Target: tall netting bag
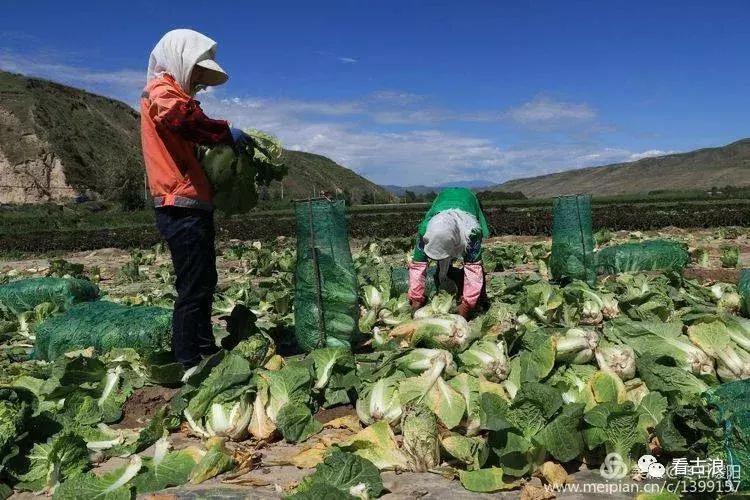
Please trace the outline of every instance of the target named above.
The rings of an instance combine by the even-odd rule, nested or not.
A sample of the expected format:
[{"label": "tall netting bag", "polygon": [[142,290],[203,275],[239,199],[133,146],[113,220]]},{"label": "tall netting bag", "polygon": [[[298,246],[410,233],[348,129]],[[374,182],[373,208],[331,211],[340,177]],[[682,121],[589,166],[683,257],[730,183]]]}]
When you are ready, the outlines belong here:
[{"label": "tall netting bag", "polygon": [[750,379],[726,383],[711,389],[705,395],[707,402],[718,410],[718,418],[723,427],[724,435],[724,449],[726,462],[729,471],[739,474],[739,478],[730,478],[734,480],[739,479],[739,491],[746,491],[750,489]]},{"label": "tall netting bag", "polygon": [[38,305],[45,303],[51,303],[60,308],[65,309],[76,303],[98,299],[100,289],[93,283],[87,280],[72,278],[37,277],[14,281],[4,285],[0,286],[0,315],[3,313],[16,315],[32,310]]},{"label": "tall netting bag", "polygon": [[597,270],[599,274],[616,274],[629,272],[652,271],[681,271],[690,261],[690,256],[686,245],[680,242],[664,240],[650,240],[645,242],[628,243],[602,248],[596,255]]},{"label": "tall netting bag", "polygon": [[171,351],[171,323],[172,311],[162,307],[129,306],[107,301],[95,301],[76,304],[62,314],[50,317],[35,327],[36,336],[35,347],[32,357],[44,360],[53,360],[66,352],[93,347],[97,353],[104,353],[114,348],[132,348],[144,355],[167,351]]},{"label": "tall netting bag", "polygon": [[594,241],[592,225],[591,195],[577,195],[555,198],[553,212],[552,245],[550,261],[550,269],[553,279],[558,281],[581,280],[594,286],[596,279],[596,273],[594,257]]},{"label": "tall netting bag", "polygon": [[294,301],[295,335],[299,347],[306,352],[321,347],[350,347],[358,335],[358,284],[349,244],[345,206],[343,200],[314,199],[295,202],[297,249],[297,263],[295,275],[295,297]]},{"label": "tall netting bag", "polygon": [[740,273],[737,285],[738,291],[742,299],[742,311],[745,317],[750,317],[750,269],[743,269]]}]

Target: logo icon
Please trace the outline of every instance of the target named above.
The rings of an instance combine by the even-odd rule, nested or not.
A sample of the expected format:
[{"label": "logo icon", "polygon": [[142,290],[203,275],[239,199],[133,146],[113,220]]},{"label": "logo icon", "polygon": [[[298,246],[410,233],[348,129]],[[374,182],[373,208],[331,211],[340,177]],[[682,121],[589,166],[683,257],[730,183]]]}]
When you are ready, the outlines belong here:
[{"label": "logo icon", "polygon": [[665,466],[659,463],[652,463],[649,467],[647,474],[647,479],[660,479],[664,477],[666,473],[666,469]]},{"label": "logo icon", "polygon": [[629,470],[627,465],[620,454],[616,453],[608,453],[606,456],[600,468],[600,473],[603,478],[609,480],[617,480],[625,478],[628,474]]},{"label": "logo icon", "polygon": [[664,465],[660,464],[654,456],[650,455],[642,455],[637,462],[638,470],[641,476],[650,479],[660,479],[666,476],[666,469]]},{"label": "logo icon", "polygon": [[638,469],[641,474],[648,474],[649,469],[652,465],[657,463],[657,459],[652,455],[648,454],[640,457],[637,462]]}]

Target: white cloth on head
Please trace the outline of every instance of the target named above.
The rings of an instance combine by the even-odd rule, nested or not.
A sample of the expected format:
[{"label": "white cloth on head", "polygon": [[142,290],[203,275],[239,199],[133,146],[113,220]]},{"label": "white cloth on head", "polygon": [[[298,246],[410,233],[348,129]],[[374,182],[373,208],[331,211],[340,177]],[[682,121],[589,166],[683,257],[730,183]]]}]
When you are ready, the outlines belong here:
[{"label": "white cloth on head", "polygon": [[206,81],[198,82],[207,85],[218,85],[225,82],[229,78],[226,73],[214,60],[217,45],[214,40],[198,32],[188,29],[178,29],[167,32],[156,45],[150,55],[147,74],[147,82],[167,74],[171,75],[182,89],[187,93],[191,93],[191,76],[195,66],[199,65],[206,69]]},{"label": "white cloth on head", "polygon": [[462,257],[470,241],[471,235],[480,227],[476,217],[462,210],[450,209],[439,213],[432,217],[428,223],[423,239],[424,243],[424,251],[428,258],[435,260],[454,259]]}]

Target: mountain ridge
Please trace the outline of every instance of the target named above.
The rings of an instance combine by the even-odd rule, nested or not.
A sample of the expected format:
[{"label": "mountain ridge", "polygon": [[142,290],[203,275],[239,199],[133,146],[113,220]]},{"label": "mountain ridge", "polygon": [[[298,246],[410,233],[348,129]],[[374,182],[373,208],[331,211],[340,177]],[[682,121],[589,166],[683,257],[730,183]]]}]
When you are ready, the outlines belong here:
[{"label": "mountain ridge", "polygon": [[744,138],[722,146],[702,148],[692,151],[645,158],[632,162],[618,163],[552,173],[539,176],[511,180],[492,187],[493,191],[520,191],[529,198],[541,198],[582,193],[588,193],[600,196],[645,193],[658,190],[689,190],[728,186],[739,187],[750,186],[750,138]]}]

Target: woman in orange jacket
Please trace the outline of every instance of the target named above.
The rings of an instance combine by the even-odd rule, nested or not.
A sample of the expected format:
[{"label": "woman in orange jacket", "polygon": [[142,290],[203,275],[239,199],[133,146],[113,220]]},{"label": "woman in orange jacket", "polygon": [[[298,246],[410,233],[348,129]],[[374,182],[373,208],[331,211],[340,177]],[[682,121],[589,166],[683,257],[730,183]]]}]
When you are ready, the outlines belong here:
[{"label": "woman in orange jacket", "polygon": [[213,295],[217,280],[212,195],[210,184],[196,156],[195,145],[235,144],[247,139],[240,130],[230,128],[228,121],[208,119],[193,96],[202,87],[220,85],[229,78],[215,60],[216,42],[206,36],[192,30],[178,29],[166,33],[151,52],[148,68],[147,81],[141,99],[141,139],[148,181],[156,212],[156,223],[169,248],[175,270],[177,295],[172,322],[174,356],[186,369],[197,365],[202,357],[217,351],[212,331],[211,316]]}]

